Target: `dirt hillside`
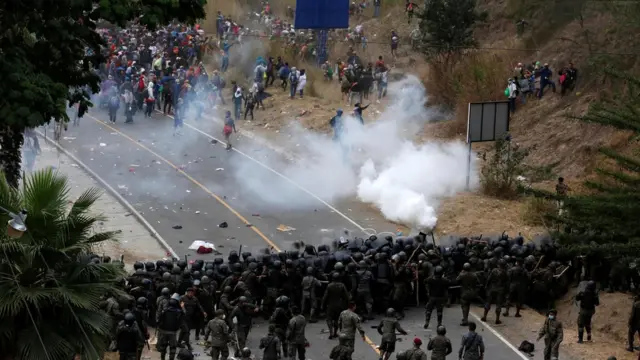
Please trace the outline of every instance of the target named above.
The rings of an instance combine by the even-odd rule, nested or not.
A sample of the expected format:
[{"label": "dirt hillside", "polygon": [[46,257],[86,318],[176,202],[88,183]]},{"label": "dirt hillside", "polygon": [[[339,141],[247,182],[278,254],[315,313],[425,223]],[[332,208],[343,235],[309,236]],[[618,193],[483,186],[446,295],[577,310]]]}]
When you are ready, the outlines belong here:
[{"label": "dirt hillside", "polygon": [[[372,1],[364,12],[349,21],[352,28],[361,25],[368,39],[367,48],[353,47],[365,63],[374,62],[379,55],[399,73],[410,72],[423,80],[430,96],[430,105],[437,106],[448,100],[454,104],[443,120],[427,124],[422,132],[423,140],[463,138],[466,131],[467,107],[468,102],[505,100],[504,90],[518,63],[549,63],[557,81],[557,70],[573,61],[579,72],[576,90],[563,96],[548,89],[542,99],[530,98],[526,104],[520,104],[511,119],[511,133],[514,141],[527,147],[535,147],[526,162],[545,170],[537,180],[536,186],[552,188],[556,177],[563,176],[574,191],[580,191],[583,180],[594,176],[594,170],[602,160],[597,155],[597,148],[607,146],[624,152],[634,151],[629,134],[602,126],[586,124],[573,118],[583,114],[594,101],[623,89],[625,84],[604,76],[600,70],[609,65],[624,71],[637,72],[640,40],[640,3],[632,1],[552,0],[478,0],[478,10],[487,13],[487,20],[476,29],[475,36],[479,44],[478,49],[468,51],[453,69],[442,71],[426,62],[423,55],[413,50],[410,41],[410,34],[418,26],[418,19],[408,24],[402,0],[382,0],[381,18],[373,18]],[[286,51],[281,42],[264,39],[260,44],[269,57],[284,56],[291,64],[307,70],[308,82],[305,99],[289,100],[286,94],[277,89],[265,103],[266,109],[255,112],[255,120],[236,124],[244,131],[249,131],[284,148],[296,149],[287,135],[289,125],[293,122],[318,132],[329,132],[328,120],[338,108],[349,108],[341,96],[337,81],[325,82],[320,71],[312,64]],[[545,232],[544,226],[531,217],[537,205],[523,199],[499,200],[475,192],[460,194],[444,201],[439,210],[438,230],[442,233],[456,234],[523,233],[527,238]],[[594,319],[594,343],[575,345],[577,310],[570,295],[558,302],[559,318],[565,322],[565,341],[563,348],[572,359],[605,358],[614,354],[620,359],[632,359],[633,355],[625,352],[626,319],[630,306],[629,296],[622,294],[601,294],[602,303]],[[250,10],[255,13],[261,6],[258,0],[229,1],[209,0],[207,13],[211,14],[203,26],[209,31],[213,30],[217,11],[241,20]],[[344,38],[344,31],[331,36],[329,45],[330,63],[345,57],[350,45]],[[274,13],[284,18],[286,6],[295,7],[295,0],[270,0]],[[397,60],[392,58],[388,41],[391,31],[397,31],[401,39]],[[538,327],[542,319],[537,313],[527,311],[524,323]],[[373,101],[371,115],[383,110],[386,103]],[[481,151],[491,145],[478,145],[474,150]],[[525,27],[520,29],[516,24],[524,20]]]},{"label": "dirt hillside", "polygon": [[[596,154],[598,147],[607,146],[620,150],[629,149],[629,134],[600,126],[587,124],[571,118],[583,114],[591,103],[602,95],[619,89],[622,85],[602,76],[598,70],[603,66],[615,64],[619,68],[633,70],[637,68],[637,56],[630,55],[640,39],[639,24],[630,14],[640,9],[635,2],[604,2],[557,0],[478,0],[478,9],[487,13],[487,21],[477,26],[476,35],[480,49],[468,53],[450,73],[441,73],[426,63],[422,54],[413,50],[410,41],[410,33],[417,28],[419,18],[408,24],[404,9],[404,2],[397,0],[382,1],[381,17],[374,19],[371,4],[362,13],[349,19],[351,28],[361,25],[368,40],[366,49],[357,45],[353,48],[365,62],[374,62],[379,55],[399,73],[409,72],[423,79],[434,105],[446,97],[454,98],[456,105],[447,116],[448,121],[427,124],[423,132],[425,140],[432,138],[463,138],[466,130],[467,102],[504,100],[504,88],[517,63],[548,62],[553,72],[572,61],[580,72],[576,90],[563,97],[548,90],[542,99],[530,98],[525,106],[520,104],[511,121],[511,131],[514,141],[526,147],[535,146],[527,162],[546,171],[538,186],[551,187],[557,176],[563,176],[573,189],[580,188],[581,181],[591,176],[600,159]],[[328,120],[338,108],[349,108],[341,98],[337,79],[330,83],[322,80],[322,74],[313,64],[285,51],[281,42],[264,39],[264,47],[269,56],[283,55],[290,63],[307,70],[308,82],[305,99],[288,100],[286,94],[277,89],[265,103],[266,110],[257,111],[255,121],[240,123],[242,129],[254,131],[267,138],[277,138],[277,143],[286,143],[286,128],[292,121],[319,132],[329,132]],[[538,222],[527,219],[533,206],[525,201],[503,201],[469,193],[446,200],[440,209],[439,227],[441,232],[470,234],[506,231],[531,236],[546,231]],[[259,1],[229,2],[210,0],[207,5],[210,15],[219,10],[237,19],[244,19],[251,8],[255,14],[260,7]],[[344,39],[345,30],[330,36],[329,47],[330,63],[345,57],[351,44]],[[296,6],[293,0],[272,0],[270,4],[275,14],[284,18],[286,6]],[[392,58],[388,41],[391,31],[396,31],[401,39],[397,59]],[[380,104],[374,103],[371,115],[379,112],[385,106],[384,99]],[[526,20],[525,31],[518,33],[516,24],[520,20]],[[215,21],[213,16],[205,22],[205,28],[212,29]],[[481,152],[490,145],[483,144],[473,148]]]}]

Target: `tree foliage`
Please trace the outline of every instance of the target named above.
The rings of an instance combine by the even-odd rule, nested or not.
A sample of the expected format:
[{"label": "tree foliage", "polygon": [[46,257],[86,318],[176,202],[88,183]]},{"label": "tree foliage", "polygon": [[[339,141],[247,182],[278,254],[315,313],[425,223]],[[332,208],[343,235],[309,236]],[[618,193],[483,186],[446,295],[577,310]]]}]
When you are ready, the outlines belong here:
[{"label": "tree foliage", "polygon": [[[94,228],[104,217],[91,215],[91,208],[100,195],[100,189],[88,189],[73,202],[69,201],[69,186],[67,178],[48,170],[35,173],[24,180],[24,185],[20,190],[11,186],[0,175],[0,206],[17,213],[22,209],[27,210],[27,232],[19,239],[10,239],[3,230],[0,240],[0,346],[3,350],[0,359],[47,359],[47,353],[51,360],[67,360],[78,352],[85,358],[97,359],[105,349],[111,322],[110,317],[99,308],[101,297],[110,292],[117,292],[115,282],[125,276],[122,267],[115,264],[97,264],[80,260],[96,246],[114,239],[116,232],[95,232]],[[4,213],[1,219],[5,224],[9,217]]]},{"label": "tree foliage", "polygon": [[428,56],[457,53],[466,48],[475,47],[477,43],[473,35],[474,29],[477,22],[482,21],[486,18],[486,13],[481,13],[476,10],[476,0],[461,0],[457,1],[445,0],[427,0],[423,10],[419,16],[420,20],[419,27],[424,37],[423,41],[424,53]]},{"label": "tree foliage", "polygon": [[[587,194],[577,194],[564,199],[563,211],[561,216],[554,212],[547,215],[548,219],[553,221],[559,226],[556,235],[561,245],[591,253],[608,253],[635,255],[640,247],[640,223],[637,218],[640,213],[640,160],[637,155],[624,153],[608,148],[600,148],[599,152],[603,165],[596,170],[599,176],[596,180],[588,180],[584,184],[591,192]],[[628,85],[624,92],[613,98],[592,104],[587,114],[579,119],[584,121],[633,131],[629,142],[636,143],[640,130],[640,95],[638,91],[640,79],[608,71],[609,75],[624,79]],[[532,190],[533,195],[551,198],[558,198],[555,194],[538,190]]]},{"label": "tree foliage", "polygon": [[531,149],[522,147],[516,143],[512,143],[510,135],[506,135],[497,139],[491,152],[481,154],[485,163],[481,171],[481,180],[482,190],[486,195],[502,198],[512,198],[518,194],[518,177],[526,175],[528,168],[524,161],[530,153]]},{"label": "tree foliage", "polygon": [[90,105],[88,93],[84,90],[87,86],[94,92],[99,91],[99,79],[93,69],[106,59],[102,56],[101,48],[104,44],[99,34],[95,32],[98,21],[105,21],[124,27],[128,22],[135,20],[152,30],[175,19],[181,22],[191,23],[205,17],[204,8],[206,0],[8,0],[0,2],[0,73],[4,82],[0,88],[0,136],[8,139],[1,140],[0,162],[10,183],[16,187],[19,178],[20,168],[19,150],[22,143],[22,129],[39,126],[51,121],[69,121],[66,113],[67,103],[85,102]]}]

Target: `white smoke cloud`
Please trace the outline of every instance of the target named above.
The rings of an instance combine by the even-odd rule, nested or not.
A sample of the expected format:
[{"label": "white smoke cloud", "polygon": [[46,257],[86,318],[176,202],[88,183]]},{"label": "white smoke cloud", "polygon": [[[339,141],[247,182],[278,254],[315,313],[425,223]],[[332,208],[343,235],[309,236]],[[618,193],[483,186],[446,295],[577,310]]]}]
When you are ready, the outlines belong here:
[{"label": "white smoke cloud", "polygon": [[[460,141],[413,144],[426,123],[442,117],[436,110],[425,107],[427,96],[422,83],[415,76],[409,76],[402,80],[389,85],[390,103],[375,122],[371,120],[375,116],[370,108],[365,111],[365,127],[350,115],[345,117],[345,132],[340,143],[332,140],[331,135],[317,133],[303,128],[296,123],[292,124],[289,130],[291,142],[300,145],[296,154],[298,161],[288,162],[260,158],[260,160],[327,202],[334,203],[342,200],[356,197],[360,200],[375,205],[387,219],[421,229],[434,227],[437,222],[437,209],[442,199],[465,190],[467,173],[468,147]],[[314,208],[318,206],[317,200],[286,184],[258,177],[253,164],[246,162],[236,162],[233,171],[236,180],[265,206],[282,209],[297,209]],[[475,156],[472,156],[470,183],[473,188],[479,184]],[[345,114],[351,113],[350,109],[344,109]]]}]

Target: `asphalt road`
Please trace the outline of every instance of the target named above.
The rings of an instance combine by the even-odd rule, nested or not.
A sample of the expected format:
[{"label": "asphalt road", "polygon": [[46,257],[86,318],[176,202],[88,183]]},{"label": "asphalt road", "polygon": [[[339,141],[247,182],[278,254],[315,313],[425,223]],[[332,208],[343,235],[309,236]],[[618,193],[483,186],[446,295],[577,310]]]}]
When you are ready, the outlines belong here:
[{"label": "asphalt road", "polygon": [[[395,232],[395,226],[369,211],[366,206],[349,201],[335,204],[333,209],[250,158],[274,164],[285,164],[274,160],[280,156],[267,149],[257,149],[245,139],[240,139],[236,146],[242,153],[226,150],[221,143],[214,144],[207,133],[219,138],[220,126],[211,120],[188,121],[181,136],[173,136],[173,120],[156,112],[150,120],[138,113],[134,124],[124,124],[122,114],[115,125],[107,124],[108,117],[105,112],[94,109],[82,119],[80,127],[69,127],[59,143],[76,156],[129,201],[147,220],[178,254],[193,259],[201,258],[210,259],[214,255],[199,255],[187,248],[195,239],[213,242],[225,257],[229,250],[238,250],[240,246],[253,252],[269,247],[285,250],[291,249],[293,242],[300,240],[317,243],[340,236],[346,229],[355,235],[364,235],[360,228],[374,228],[377,232],[386,231]],[[308,359],[326,358],[336,342],[327,340],[326,325],[322,322],[308,326],[307,333],[311,346],[306,354]],[[431,331],[422,329],[424,309],[410,309],[401,324],[409,333],[397,346],[397,350],[410,348],[413,337],[421,337],[426,346]],[[484,336],[488,358],[499,360],[521,358],[492,332],[479,324],[478,330]],[[372,320],[365,325],[370,342],[356,341],[355,360],[377,358],[374,343],[379,343],[380,337],[370,326],[378,323]],[[459,326],[460,310],[456,307],[445,311],[445,323],[454,347],[454,358],[465,329]],[[259,358],[257,344],[266,331],[264,322],[258,321],[250,335],[248,344]],[[309,205],[291,209],[286,206],[288,201]],[[238,181],[238,176],[245,176],[253,181]],[[277,230],[282,225],[293,228],[286,231]],[[245,184],[256,184],[253,189],[247,189]],[[225,221],[228,227],[218,226]]]}]

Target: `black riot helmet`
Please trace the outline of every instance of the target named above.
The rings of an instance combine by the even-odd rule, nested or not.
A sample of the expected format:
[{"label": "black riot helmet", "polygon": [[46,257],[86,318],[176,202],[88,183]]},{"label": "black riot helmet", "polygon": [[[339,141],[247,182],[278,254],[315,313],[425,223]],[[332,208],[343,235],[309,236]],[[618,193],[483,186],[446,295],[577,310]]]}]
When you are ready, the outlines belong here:
[{"label": "black riot helmet", "polygon": [[218,258],[214,258],[214,264],[216,265],[220,265],[224,263],[224,259],[220,257],[216,257]]},{"label": "black riot helmet", "polygon": [[[211,281],[209,277],[205,275],[206,276],[203,276],[200,280],[201,283],[205,285],[210,283]],[[194,283],[195,285],[195,282]]]},{"label": "black riot helmet", "polygon": [[136,302],[136,305],[140,307],[146,307],[148,303],[148,299],[145,297],[139,297]]},{"label": "black riot helmet", "polygon": [[251,351],[248,347],[244,347],[242,350],[242,357],[247,358],[251,356]]},{"label": "black riot helmet", "polygon": [[237,252],[238,251],[233,250],[229,253],[228,258],[228,262],[230,263],[234,263],[239,261],[239,256]]},{"label": "black riot helmet", "polygon": [[136,319],[134,314],[130,312],[127,312],[124,317],[124,321],[126,325],[133,325]]},{"label": "black riot helmet", "polygon": [[168,272],[164,272],[162,275],[162,280],[165,281],[170,281],[171,277],[171,274]]},{"label": "black riot helmet", "polygon": [[357,266],[356,263],[352,262],[351,262],[347,264],[347,271],[352,272],[356,270],[357,270]]},{"label": "black riot helmet", "polygon": [[188,266],[187,262],[183,260],[181,260],[177,262],[178,267],[183,270]]},{"label": "black riot helmet", "polygon": [[290,301],[289,297],[282,295],[276,299],[276,305],[279,307],[286,307],[289,305]]},{"label": "black riot helmet", "polygon": [[167,297],[171,295],[171,293],[170,289],[165,287],[161,291],[161,295],[163,296],[167,296]]},{"label": "black riot helmet", "polygon": [[434,270],[434,275],[437,276],[442,276],[443,274],[443,268],[440,266],[436,266]]},{"label": "black riot helmet", "polygon": [[192,272],[199,271],[203,268],[202,267],[203,263],[198,261],[195,261],[191,266],[191,270]]},{"label": "black riot helmet", "polygon": [[334,269],[336,271],[343,271],[344,269],[344,264],[341,262],[337,262],[336,264],[335,262]]},{"label": "black riot helmet", "polygon": [[464,263],[463,266],[463,270],[466,271],[471,271],[472,268],[470,263]]},{"label": "black riot helmet", "polygon": [[241,264],[240,263],[236,263],[232,265],[233,273],[237,274],[241,274],[243,270],[243,268]]},{"label": "black riot helmet", "polygon": [[446,335],[446,328],[443,326],[441,325],[437,327],[437,335],[443,336]]},{"label": "black riot helmet", "polygon": [[358,264],[359,268],[365,270],[368,268],[368,264],[365,260],[361,260]]},{"label": "black riot helmet", "polygon": [[154,271],[155,269],[155,264],[152,262],[147,262],[146,261],[145,266],[146,271]]},{"label": "black riot helmet", "polygon": [[307,267],[306,271],[307,275],[312,275],[314,272],[314,268],[312,267]]},{"label": "black riot helmet", "polygon": [[251,252],[245,251],[246,252],[242,252],[242,256],[243,260],[247,261],[248,258],[252,256]]},{"label": "black riot helmet", "polygon": [[340,280],[340,274],[337,272],[333,272],[332,274],[332,278],[335,282],[336,281]]},{"label": "black riot helmet", "polygon": [[173,298],[170,298],[168,302],[169,307],[174,308],[178,308],[180,305],[178,300]]},{"label": "black riot helmet", "polygon": [[219,267],[218,271],[223,275],[227,275],[229,272],[229,268],[227,264],[221,264]]},{"label": "black riot helmet", "polygon": [[395,315],[395,310],[392,308],[388,308],[386,311],[386,316],[389,317],[394,317]]},{"label": "black riot helmet", "polygon": [[135,262],[133,266],[134,270],[140,270],[144,269],[144,264],[142,262],[136,261],[138,262]]}]

